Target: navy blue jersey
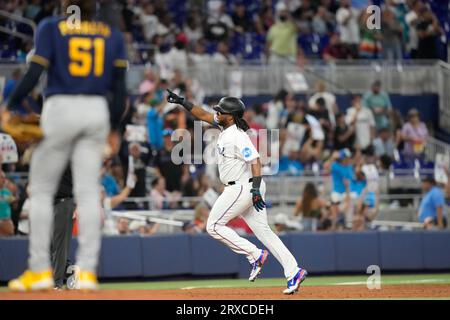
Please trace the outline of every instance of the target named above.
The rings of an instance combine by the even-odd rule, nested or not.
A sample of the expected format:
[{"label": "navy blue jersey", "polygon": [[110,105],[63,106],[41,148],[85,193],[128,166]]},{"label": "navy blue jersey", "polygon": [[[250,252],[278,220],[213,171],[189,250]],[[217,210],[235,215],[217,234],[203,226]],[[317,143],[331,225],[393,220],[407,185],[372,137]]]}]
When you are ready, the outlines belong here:
[{"label": "navy blue jersey", "polygon": [[42,21],[39,25],[36,36],[35,53],[30,60],[42,65],[48,69],[48,81],[45,93],[47,97],[56,94],[70,94],[105,95],[111,87],[114,67],[127,67],[125,48],[123,37],[120,31],[111,27],[104,23],[96,21],[82,21],[80,28],[71,28],[63,18],[52,17]]}]

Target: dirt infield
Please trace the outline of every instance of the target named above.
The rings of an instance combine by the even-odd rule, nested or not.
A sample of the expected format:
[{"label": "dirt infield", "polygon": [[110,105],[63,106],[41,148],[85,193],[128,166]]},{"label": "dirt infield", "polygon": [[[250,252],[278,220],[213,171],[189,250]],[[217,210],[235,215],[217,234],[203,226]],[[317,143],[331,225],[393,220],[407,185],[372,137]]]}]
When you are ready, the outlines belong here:
[{"label": "dirt infield", "polygon": [[92,300],[96,299],[105,300],[221,300],[255,300],[278,299],[371,299],[394,298],[450,298],[450,285],[434,285],[424,284],[422,285],[385,285],[379,290],[369,290],[364,286],[349,285],[341,286],[306,286],[302,287],[300,292],[292,296],[286,296],[281,293],[282,288],[278,287],[250,288],[210,288],[188,289],[164,290],[103,290],[93,293],[83,293],[71,291],[56,291],[33,293],[20,293],[0,292],[0,300]]}]

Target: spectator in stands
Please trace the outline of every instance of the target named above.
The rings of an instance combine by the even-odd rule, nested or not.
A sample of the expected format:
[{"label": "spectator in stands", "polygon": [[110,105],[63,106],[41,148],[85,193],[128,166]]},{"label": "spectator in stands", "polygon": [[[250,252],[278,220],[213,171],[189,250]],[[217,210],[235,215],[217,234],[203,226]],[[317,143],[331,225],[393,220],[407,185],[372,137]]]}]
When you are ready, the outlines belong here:
[{"label": "spectator in stands", "polygon": [[336,114],[336,125],[333,136],[334,140],[333,147],[334,145],[334,150],[339,150],[347,148],[348,149],[352,149],[354,145],[355,139],[355,134],[356,128],[355,123],[347,123],[345,114],[340,112]]},{"label": "spectator in stands", "polygon": [[372,84],[371,91],[366,92],[363,96],[362,106],[369,108],[373,113],[375,118],[376,130],[387,127],[391,128],[390,118],[390,114],[392,110],[392,106],[391,101],[389,96],[386,92],[381,90],[381,81],[377,80]]},{"label": "spectator in stands", "polygon": [[382,41],[381,43],[382,36],[380,30],[376,29],[369,28],[368,23],[372,13],[363,10],[360,17],[359,21],[360,25],[360,34],[359,53],[359,57],[363,59],[379,59],[382,55]]},{"label": "spectator in stands", "polygon": [[402,34],[403,30],[401,24],[397,19],[394,12],[389,9],[384,9],[382,12],[381,24],[382,36],[383,58],[389,60],[400,60],[403,58],[402,47]]},{"label": "spectator in stands", "polygon": [[[129,156],[131,156],[133,160],[134,172],[137,178],[136,185],[130,195],[132,197],[145,197],[148,193],[146,185],[146,169],[149,162],[150,154],[150,150],[144,146],[141,146],[139,143],[135,142],[129,144],[128,149]],[[128,160],[127,158],[126,172],[128,172]]]},{"label": "spectator in stands", "polygon": [[207,65],[210,61],[210,57],[207,53],[206,55],[205,46],[205,41],[202,37],[201,39],[197,40],[193,46],[194,47],[193,52],[189,53],[188,58],[191,66],[200,67]]},{"label": "spectator in stands", "polygon": [[326,7],[322,6],[319,6],[316,13],[313,18],[312,23],[312,28],[314,32],[322,36],[327,34],[329,30],[333,28],[333,17]]},{"label": "spectator in stands", "polygon": [[246,10],[246,7],[244,1],[240,1],[236,3],[234,7],[234,11],[232,15],[233,25],[234,23],[234,31],[240,34],[246,33],[251,31],[254,25],[252,17],[250,17]]},{"label": "spectator in stands", "polygon": [[111,160],[107,160],[104,164],[102,171],[101,183],[105,191],[105,193],[107,197],[111,197],[116,195],[120,193],[120,188],[118,183],[111,173],[111,166],[112,162]]},{"label": "spectator in stands", "polygon": [[210,210],[209,210],[208,206],[204,203],[199,203],[195,208],[194,219],[193,224],[197,227],[199,232],[201,233],[205,233],[206,231],[206,225]]},{"label": "spectator in stands", "polygon": [[162,12],[158,17],[159,17],[157,26],[156,30],[156,34],[162,37],[165,43],[173,43],[175,39],[174,40],[175,35],[179,33],[178,27],[174,24],[171,17],[169,13],[165,12]]},{"label": "spectator in stands", "polygon": [[120,217],[117,221],[117,229],[118,235],[127,235],[131,233],[130,226],[130,221],[129,219],[124,217]]},{"label": "spectator in stands", "polygon": [[154,164],[157,170],[159,176],[165,178],[167,182],[167,190],[170,192],[181,192],[183,183],[186,182],[189,176],[188,165],[184,164],[175,164],[172,158],[172,151],[175,145],[171,138],[173,131],[170,129],[166,129],[163,131],[164,141],[164,147],[156,153]]},{"label": "spectator in stands", "polygon": [[329,160],[326,161],[324,165],[324,170],[330,173],[332,177],[331,210],[331,216],[333,227],[335,229],[337,225],[344,216],[341,212],[346,212],[350,205],[350,183],[354,176],[352,161],[352,153],[347,149],[343,149],[333,153]]},{"label": "spectator in stands", "polygon": [[418,58],[418,44],[419,40],[417,31],[417,27],[419,22],[419,18],[423,11],[424,5],[420,0],[409,0],[408,6],[410,10],[405,16],[405,20],[407,25],[408,31],[408,41],[406,47],[409,54],[411,58]]},{"label": "spectator in stands", "polygon": [[7,181],[4,171],[0,171],[0,237],[5,236],[12,236],[14,233],[14,227],[13,223],[11,219],[11,204],[15,199],[12,193],[6,185]]},{"label": "spectator in stands", "polygon": [[378,206],[379,200],[375,207],[371,208],[368,204],[361,200],[356,204],[352,222],[352,231],[362,231],[367,229],[369,223],[375,219],[378,214],[379,210],[379,204]]},{"label": "spectator in stands", "polygon": [[339,30],[341,43],[345,44],[350,48],[353,53],[357,52],[360,41],[359,18],[360,12],[356,8],[352,8],[350,0],[340,0],[340,7],[336,13],[336,17],[337,23]]},{"label": "spectator in stands", "polygon": [[208,7],[208,13],[205,25],[204,33],[207,40],[214,41],[227,41],[231,34],[234,27],[233,21],[231,17],[226,13],[225,7],[222,1],[216,0],[208,1],[207,5]]},{"label": "spectator in stands", "polygon": [[273,12],[272,7],[271,5],[264,5],[255,17],[255,27],[257,32],[262,35],[265,35],[273,24],[275,23],[275,20]]},{"label": "spectator in stands", "polygon": [[267,54],[269,57],[269,63],[274,65],[285,64],[295,64],[296,60],[298,47],[297,44],[297,27],[289,12],[285,6],[279,6],[277,14],[277,20],[269,29],[266,40]]},{"label": "spectator in stands", "polygon": [[395,156],[395,154],[396,144],[389,129],[387,128],[381,128],[378,132],[377,138],[373,141],[374,151],[376,156],[379,157],[386,156],[393,161]]},{"label": "spectator in stands", "polygon": [[433,229],[437,227],[438,229],[442,229],[446,228],[447,224],[447,220],[445,210],[445,196],[443,190],[436,186],[436,180],[430,176],[423,179],[422,183],[422,187],[424,194],[424,196],[420,204],[418,214],[419,221],[423,223],[424,229]]},{"label": "spectator in stands", "polygon": [[34,20],[34,19],[41,9],[41,0],[32,0],[27,4],[23,14],[24,18]]},{"label": "spectator in stands", "polygon": [[176,35],[174,44],[167,54],[167,60],[170,63],[169,68],[172,71],[178,70],[182,72],[182,73],[186,73],[187,69],[188,62],[188,58],[186,50],[187,41],[188,41],[186,36],[183,32]]},{"label": "spectator in stands", "polygon": [[141,58],[138,51],[137,50],[134,45],[133,41],[133,37],[131,33],[127,32],[128,33],[124,33],[124,37],[126,45],[127,57],[128,58],[130,63],[134,64],[138,64],[141,62]]},{"label": "spectator in stands", "polygon": [[335,116],[338,111],[338,107],[336,103],[336,97],[333,93],[328,91],[324,82],[320,81],[316,83],[316,93],[311,96],[308,101],[308,105],[310,108],[315,105],[319,98],[323,98],[325,102],[325,106],[328,112],[330,122],[333,128],[336,126],[336,121]]},{"label": "spectator in stands", "polygon": [[287,98],[291,101],[295,102],[292,94],[289,94],[285,89],[281,89],[267,105],[267,119],[266,123],[268,129],[276,129],[280,128],[281,116],[284,111]]},{"label": "spectator in stands", "polygon": [[367,150],[372,144],[373,140],[375,137],[375,122],[374,117],[370,109],[362,106],[361,101],[361,95],[354,95],[352,101],[352,106],[347,109],[346,120],[347,123],[350,127],[355,126],[355,143],[354,147],[360,150],[365,154]]},{"label": "spectator in stands", "polygon": [[17,68],[13,70],[13,71],[10,78],[6,80],[6,82],[4,86],[2,94],[3,98],[2,101],[7,101],[19,80],[20,80],[22,76],[22,72],[20,68]]},{"label": "spectator in stands", "polygon": [[204,35],[201,26],[201,16],[199,12],[199,11],[194,9],[190,11],[187,18],[185,28],[184,26],[183,31],[187,38],[190,45],[192,45],[196,44],[199,40],[203,38]]},{"label": "spectator in stands", "polygon": [[310,106],[309,107],[307,113],[317,119],[319,122],[325,135],[324,141],[325,140],[326,142],[330,141],[327,139],[332,139],[333,128],[330,117],[329,112],[326,106],[326,102],[324,98],[320,97],[321,98],[316,99],[316,103],[314,105]]},{"label": "spectator in stands", "polygon": [[166,179],[161,176],[154,179],[151,184],[151,191],[150,195],[151,199],[151,210],[162,210],[176,207],[175,206],[177,201],[179,201],[181,194],[178,192],[169,192],[166,188]]},{"label": "spectator in stands", "polygon": [[217,50],[213,55],[211,59],[212,62],[217,66],[231,66],[239,64],[235,56],[229,52],[229,47],[227,42],[225,41],[220,41],[217,46]]},{"label": "spectator in stands", "polygon": [[343,60],[356,58],[355,52],[347,45],[342,43],[338,34],[336,33],[331,35],[330,40],[328,44],[324,49],[322,55],[323,59],[327,61],[339,60]]},{"label": "spectator in stands", "polygon": [[167,103],[164,98],[159,104],[153,105],[151,107],[147,114],[147,129],[148,133],[149,143],[153,151],[155,151],[163,149],[163,140],[164,112],[164,108]]},{"label": "spectator in stands", "polygon": [[428,138],[428,130],[425,124],[420,119],[419,113],[417,109],[413,108],[408,113],[408,121],[404,125],[402,129],[402,138],[404,142],[404,147],[403,151],[405,156],[409,158],[414,158],[419,157],[423,154],[427,138]]},{"label": "spectator in stands", "polygon": [[417,34],[419,39],[418,46],[417,59],[438,59],[439,55],[437,45],[439,38],[443,31],[437,18],[430,9],[425,9],[420,17],[416,28],[417,30]]},{"label": "spectator in stands", "polygon": [[146,41],[149,42],[152,40],[157,31],[158,22],[158,18],[155,14],[155,9],[154,5],[150,2],[146,2],[143,6],[142,11],[139,18],[143,33]]},{"label": "spectator in stands", "polygon": [[37,25],[43,20],[48,17],[55,15],[56,15],[57,11],[57,8],[59,4],[59,1],[55,0],[47,0],[41,4],[41,9],[37,14],[34,19],[34,21]]},{"label": "spectator in stands", "polygon": [[[302,197],[297,200],[296,205],[294,211],[294,216],[301,216],[307,219],[303,219],[303,225],[308,224],[312,224],[316,225],[316,228],[306,228],[309,230],[313,229],[322,230],[326,230],[330,226],[329,213],[327,209],[328,204],[326,200],[320,197],[318,191],[316,187],[313,183],[307,183],[304,188],[303,192]],[[309,223],[306,222],[309,220]]]}]

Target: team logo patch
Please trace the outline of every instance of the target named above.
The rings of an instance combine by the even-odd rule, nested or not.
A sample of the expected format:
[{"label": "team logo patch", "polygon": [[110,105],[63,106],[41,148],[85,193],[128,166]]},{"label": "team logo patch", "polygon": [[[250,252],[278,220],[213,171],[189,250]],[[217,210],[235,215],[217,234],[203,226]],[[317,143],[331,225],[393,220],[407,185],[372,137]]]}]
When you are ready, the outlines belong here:
[{"label": "team logo patch", "polygon": [[248,158],[252,155],[252,151],[251,148],[247,147],[245,147],[242,151],[242,153],[244,157],[244,158]]}]

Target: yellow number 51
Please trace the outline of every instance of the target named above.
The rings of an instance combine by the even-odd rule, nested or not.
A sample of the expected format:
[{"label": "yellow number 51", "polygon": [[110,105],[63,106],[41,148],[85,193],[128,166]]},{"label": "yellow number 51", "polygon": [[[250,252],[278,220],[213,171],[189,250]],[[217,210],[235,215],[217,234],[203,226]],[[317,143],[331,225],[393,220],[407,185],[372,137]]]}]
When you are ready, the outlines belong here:
[{"label": "yellow number 51", "polygon": [[[71,61],[69,65],[69,72],[72,76],[81,77],[87,77],[92,71],[92,65],[94,61],[94,67],[93,71],[95,76],[99,77],[103,75],[104,69],[105,39],[101,38],[94,38],[94,39],[79,37],[74,37],[69,39],[69,56]],[[94,49],[92,53],[92,48]]]}]

